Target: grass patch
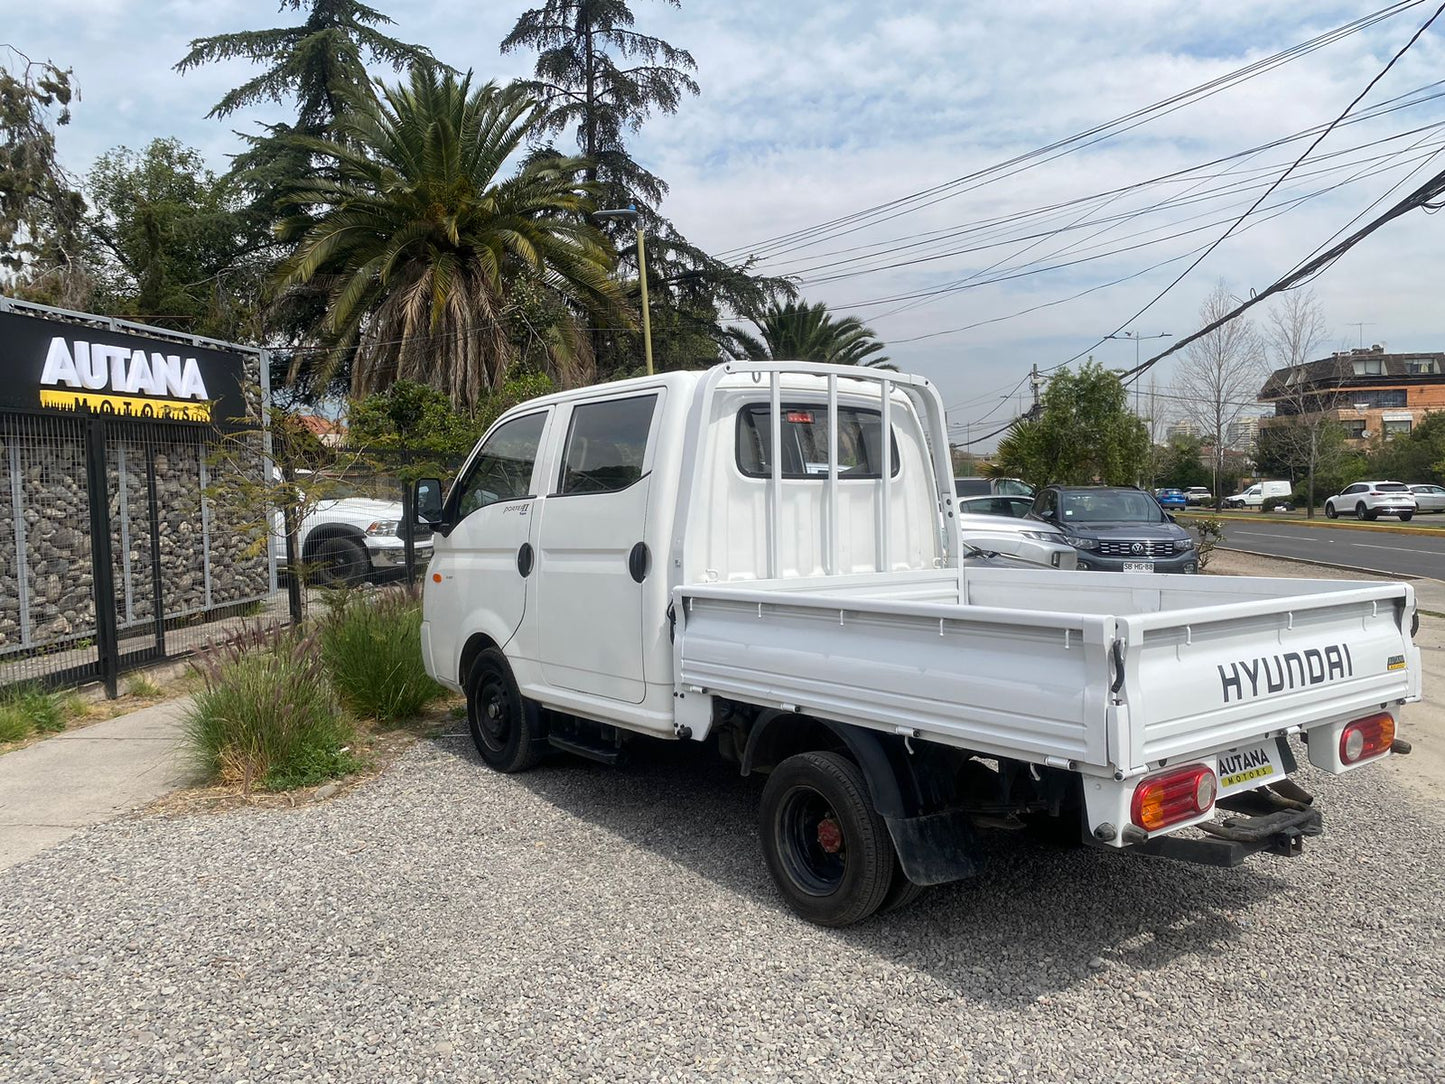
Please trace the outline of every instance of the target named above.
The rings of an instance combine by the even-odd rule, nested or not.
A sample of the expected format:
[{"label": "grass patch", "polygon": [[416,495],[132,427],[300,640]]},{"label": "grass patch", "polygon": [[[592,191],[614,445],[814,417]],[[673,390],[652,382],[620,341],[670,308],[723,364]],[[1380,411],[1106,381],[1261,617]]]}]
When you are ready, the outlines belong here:
[{"label": "grass patch", "polygon": [[335,605],[320,628],[321,658],[343,703],[353,712],[386,723],[397,723],[416,716],[428,704],[443,695],[444,689],[426,674],[420,651],[421,600],[403,589],[364,594],[351,594]]},{"label": "grass patch", "polygon": [[185,719],[185,742],[211,780],[244,788],[283,789],[310,785],[355,771],[361,764],[350,751],[354,731],[340,711],[322,667],[314,638],[299,636],[289,631],[270,632],[254,629],[203,655],[197,662],[205,681]]},{"label": "grass patch", "polygon": [[143,676],[132,678],[128,685],[126,691],[127,695],[141,699],[158,699],[164,696],[164,691],[160,686]]},{"label": "grass patch", "polygon": [[35,685],[20,685],[0,692],[0,741],[20,741],[34,733],[50,733],[64,730],[68,721],[63,696]]}]

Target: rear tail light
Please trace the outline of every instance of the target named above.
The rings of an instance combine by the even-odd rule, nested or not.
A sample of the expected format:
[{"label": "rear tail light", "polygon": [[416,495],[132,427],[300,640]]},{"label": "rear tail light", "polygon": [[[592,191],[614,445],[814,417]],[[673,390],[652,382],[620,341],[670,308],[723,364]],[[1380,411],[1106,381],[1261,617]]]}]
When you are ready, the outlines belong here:
[{"label": "rear tail light", "polygon": [[1156,831],[1204,815],[1212,808],[1217,788],[1214,772],[1208,766],[1194,765],[1146,778],[1139,783],[1134,792],[1131,804],[1131,818],[1134,824],[1148,831]]},{"label": "rear tail light", "polygon": [[1389,712],[1380,712],[1349,723],[1341,733],[1339,748],[1340,760],[1348,766],[1383,754],[1389,751],[1395,735],[1395,720]]}]

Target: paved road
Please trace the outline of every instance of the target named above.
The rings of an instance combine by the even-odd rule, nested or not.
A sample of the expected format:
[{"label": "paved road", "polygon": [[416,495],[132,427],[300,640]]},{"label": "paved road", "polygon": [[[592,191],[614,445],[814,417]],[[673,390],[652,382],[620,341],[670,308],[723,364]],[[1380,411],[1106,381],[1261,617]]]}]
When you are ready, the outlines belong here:
[{"label": "paved road", "polygon": [[1225,547],[1279,556],[1304,559],[1378,570],[1394,574],[1445,579],[1445,538],[1429,535],[1308,526],[1284,521],[1254,523],[1228,519],[1225,523]]}]

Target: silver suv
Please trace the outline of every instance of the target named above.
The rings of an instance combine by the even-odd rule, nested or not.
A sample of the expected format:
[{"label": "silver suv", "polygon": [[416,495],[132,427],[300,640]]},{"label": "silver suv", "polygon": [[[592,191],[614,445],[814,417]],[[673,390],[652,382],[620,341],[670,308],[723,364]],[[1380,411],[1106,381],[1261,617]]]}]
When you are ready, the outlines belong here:
[{"label": "silver suv", "polygon": [[1345,487],[1341,493],[1326,500],[1325,513],[1328,518],[1334,519],[1343,514],[1353,514],[1358,520],[1373,520],[1382,515],[1398,516],[1400,521],[1408,523],[1417,509],[1417,503],[1406,484],[1393,481],[1361,481]]}]

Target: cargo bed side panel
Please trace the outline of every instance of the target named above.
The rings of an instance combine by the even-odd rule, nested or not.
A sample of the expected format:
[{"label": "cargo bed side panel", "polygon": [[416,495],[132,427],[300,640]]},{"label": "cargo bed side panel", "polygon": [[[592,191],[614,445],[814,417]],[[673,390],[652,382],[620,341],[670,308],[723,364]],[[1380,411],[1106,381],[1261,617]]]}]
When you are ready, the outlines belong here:
[{"label": "cargo bed side panel", "polygon": [[753,704],[784,708],[877,729],[918,729],[927,737],[994,755],[1104,763],[1109,676],[1108,649],[1113,619],[1064,615],[1024,615],[1021,621],[980,608],[812,597],[730,597],[727,588],[681,589],[679,595],[686,614],[678,624],[680,684]]}]

